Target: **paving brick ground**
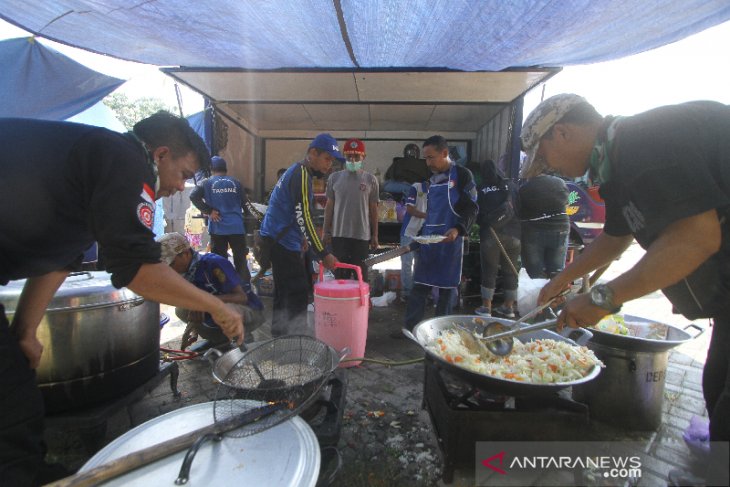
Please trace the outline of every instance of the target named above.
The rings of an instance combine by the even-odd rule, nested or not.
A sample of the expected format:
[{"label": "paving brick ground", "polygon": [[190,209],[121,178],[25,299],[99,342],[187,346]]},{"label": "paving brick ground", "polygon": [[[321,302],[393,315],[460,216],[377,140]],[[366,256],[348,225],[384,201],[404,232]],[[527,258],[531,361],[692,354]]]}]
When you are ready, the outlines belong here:
[{"label": "paving brick ground", "polygon": [[[365,362],[360,366],[347,369],[349,383],[343,431],[338,446],[345,463],[332,485],[345,486],[424,486],[443,485],[441,455],[429,418],[422,408],[423,363],[394,367]],[[649,457],[638,485],[665,486],[669,469],[691,467],[693,458],[681,436],[694,415],[706,417],[701,391],[701,373],[710,333],[705,334],[669,352],[662,423],[656,432],[634,432],[617,429],[592,420],[590,430],[606,440],[627,440],[640,442]],[[94,451],[129,429],[159,415],[179,408],[214,399],[217,385],[212,378],[210,365],[201,358],[179,363],[180,372],[178,384],[181,396],[175,398],[166,379],[130,406],[109,416],[103,439],[89,451],[77,429],[48,428],[49,457],[75,469],[84,463]],[[397,362],[423,357],[421,349],[407,340],[394,340],[388,335],[401,327],[404,305],[394,304],[386,308],[373,308],[370,315],[366,357]],[[631,303],[625,311],[682,326],[687,323],[671,314],[667,303],[655,296],[650,296],[640,302]],[[475,471],[473,466],[456,470],[452,485],[474,485]],[[173,321],[165,327],[165,337],[172,340],[167,345],[176,346],[182,324]],[[257,339],[265,338],[268,330],[267,324],[255,333]],[[536,482],[546,481],[537,474]]]}]

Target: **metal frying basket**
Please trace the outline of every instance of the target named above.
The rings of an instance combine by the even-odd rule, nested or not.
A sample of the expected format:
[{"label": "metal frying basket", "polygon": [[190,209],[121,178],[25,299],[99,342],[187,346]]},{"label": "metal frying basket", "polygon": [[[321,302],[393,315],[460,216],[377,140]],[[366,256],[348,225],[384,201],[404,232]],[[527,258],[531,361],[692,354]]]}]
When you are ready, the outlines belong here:
[{"label": "metal frying basket", "polygon": [[267,404],[284,404],[281,408],[237,429],[228,432],[227,436],[242,437],[262,431],[279,423],[298,413],[314,398],[339,362],[335,356],[335,352],[326,344],[312,337],[301,335],[291,335],[277,338],[264,343],[244,354],[242,358],[229,369],[217,390],[214,408],[214,418],[217,424]]},{"label": "metal frying basket", "polygon": [[350,350],[343,351],[338,359],[334,350],[324,343],[310,336],[292,335],[272,339],[250,350],[228,369],[217,389],[213,410],[215,425],[220,427],[218,432],[201,436],[188,450],[175,483],[181,485],[188,482],[192,463],[197,451],[204,442],[210,440],[221,441],[224,436],[239,438],[255,434],[277,425],[296,415],[317,398],[319,392],[341,360]]}]

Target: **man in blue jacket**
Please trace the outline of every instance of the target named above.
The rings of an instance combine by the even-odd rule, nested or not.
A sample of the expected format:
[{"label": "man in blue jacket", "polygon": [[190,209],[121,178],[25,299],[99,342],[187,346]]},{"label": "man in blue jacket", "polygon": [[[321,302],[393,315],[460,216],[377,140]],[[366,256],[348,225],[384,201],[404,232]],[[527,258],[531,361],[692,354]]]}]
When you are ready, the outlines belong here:
[{"label": "man in blue jacket", "polygon": [[247,255],[249,250],[246,244],[246,233],[243,214],[246,198],[244,190],[239,180],[227,174],[227,163],[222,157],[214,156],[211,160],[211,177],[204,181],[191,192],[190,198],[194,205],[209,217],[208,227],[212,252],[227,259],[229,245],[233,253],[234,266],[244,282],[250,282],[250,272],[247,265]]},{"label": "man in blue jacket", "polygon": [[[413,278],[414,284],[408,301],[404,326],[410,330],[423,319],[427,295],[435,288],[439,289],[439,298],[434,316],[451,315],[453,294],[461,282],[463,250],[463,236],[468,234],[478,212],[476,188],[472,173],[463,166],[455,164],[449,157],[449,148],[445,137],[435,135],[423,142],[424,156],[432,175],[428,182],[428,187],[425,219],[421,231],[422,236],[443,236],[442,242],[421,246],[417,251]],[[392,336],[402,338],[399,333]]]},{"label": "man in blue jacket", "polygon": [[312,334],[312,330],[307,330],[306,313],[310,284],[305,265],[304,253],[309,247],[328,269],[332,269],[338,261],[318,236],[312,216],[313,198],[311,177],[330,171],[334,158],[344,162],[336,140],[329,134],[319,134],[310,144],[305,158],[291,165],[277,182],[273,190],[260,232],[262,238],[268,239],[271,247],[271,261],[274,280],[274,293],[272,323],[272,335],[277,336],[291,334]]}]

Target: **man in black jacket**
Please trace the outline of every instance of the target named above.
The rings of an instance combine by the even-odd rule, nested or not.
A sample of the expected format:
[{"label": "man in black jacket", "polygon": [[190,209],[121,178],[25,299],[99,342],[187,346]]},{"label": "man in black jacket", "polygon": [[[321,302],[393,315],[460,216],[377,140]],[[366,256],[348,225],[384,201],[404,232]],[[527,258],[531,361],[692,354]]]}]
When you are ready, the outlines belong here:
[{"label": "man in black jacket", "polygon": [[50,301],[72,268],[79,263],[84,250],[94,241],[99,241],[114,286],[128,288],[147,299],[210,313],[229,337],[243,339],[243,324],[240,314],[212,295],[193,286],[160,260],[160,249],[152,231],[156,199],[183,190],[185,182],[207,166],[209,159],[205,146],[185,120],[165,112],[160,112],[134,125],[133,132],[123,135],[101,128],[77,124],[26,119],[0,119],[0,172],[0,205],[7,210],[0,220],[0,285],[10,280],[27,279],[10,324],[0,308],[0,431],[0,478],[4,484],[16,486],[36,485],[53,479],[43,476],[43,402],[35,380],[35,369],[40,363],[43,345],[36,336],[36,331]]}]

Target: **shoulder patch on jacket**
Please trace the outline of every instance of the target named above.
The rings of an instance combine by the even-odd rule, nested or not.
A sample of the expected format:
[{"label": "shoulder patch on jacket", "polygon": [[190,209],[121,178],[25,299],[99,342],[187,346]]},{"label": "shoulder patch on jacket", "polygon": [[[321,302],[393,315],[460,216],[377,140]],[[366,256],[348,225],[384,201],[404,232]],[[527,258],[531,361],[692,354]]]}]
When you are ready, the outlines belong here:
[{"label": "shoulder patch on jacket", "polygon": [[153,205],[145,201],[137,205],[137,215],[140,222],[146,227],[151,229],[153,225],[154,221],[154,215],[155,209]]}]

